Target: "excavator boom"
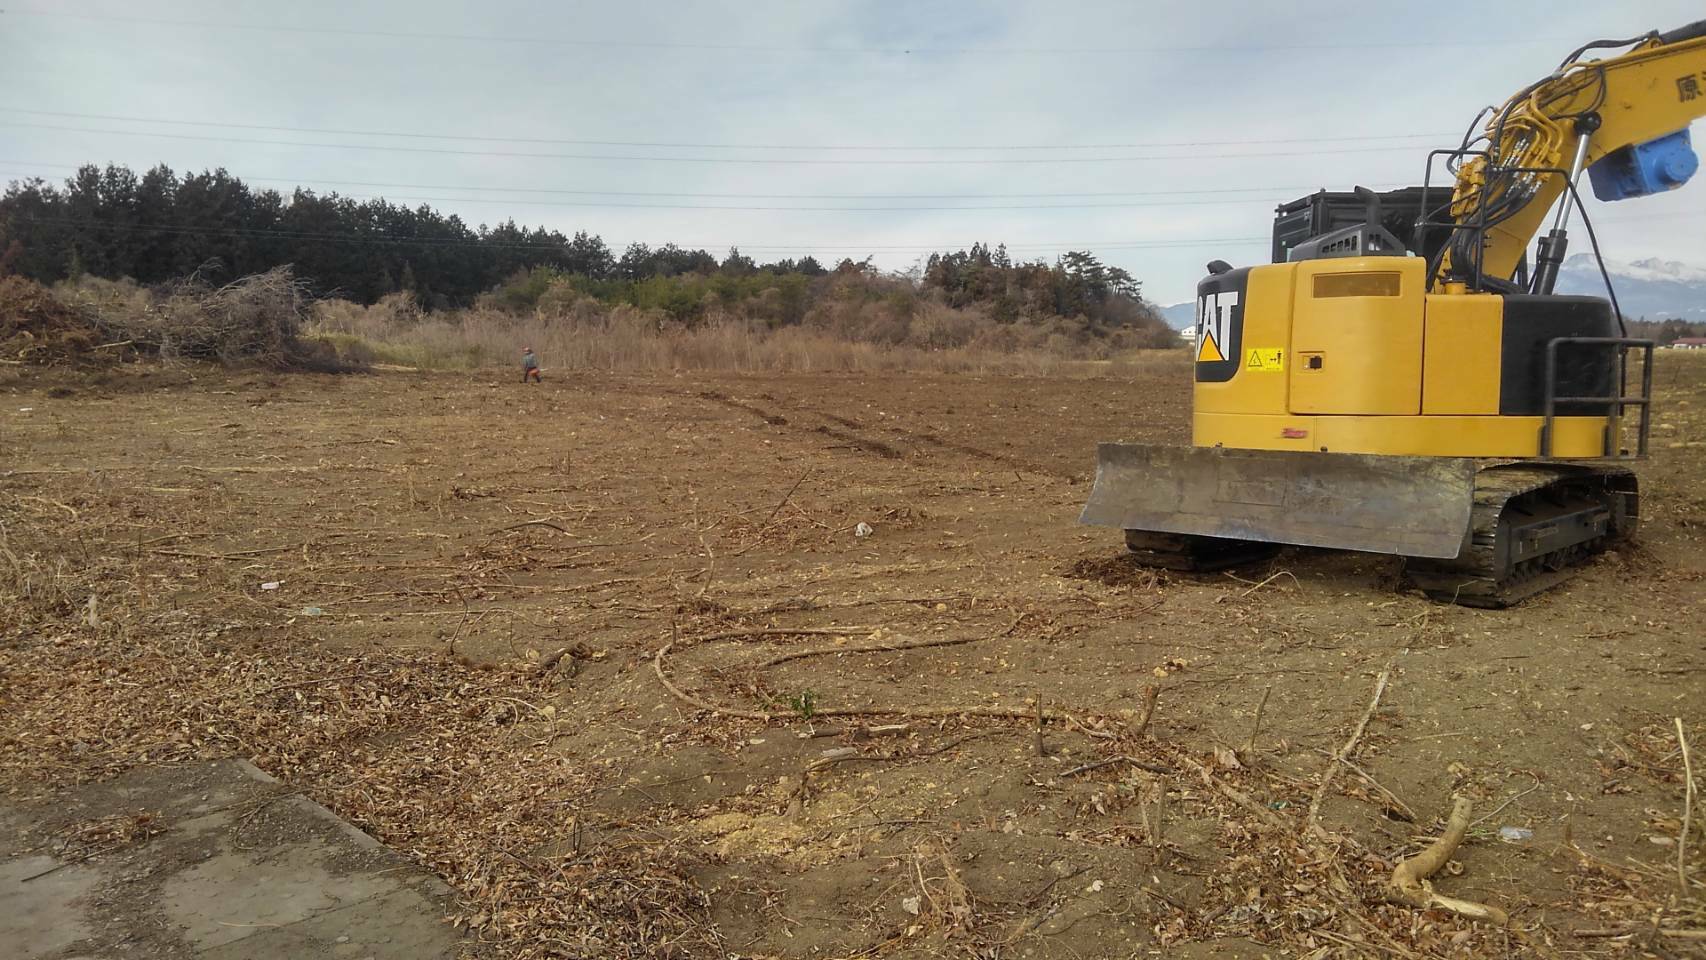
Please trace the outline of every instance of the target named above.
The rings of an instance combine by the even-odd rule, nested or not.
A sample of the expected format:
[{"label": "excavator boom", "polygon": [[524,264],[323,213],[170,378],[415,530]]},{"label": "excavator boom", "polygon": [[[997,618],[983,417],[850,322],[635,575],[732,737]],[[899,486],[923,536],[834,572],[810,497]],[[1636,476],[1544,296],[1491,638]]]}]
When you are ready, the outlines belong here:
[{"label": "excavator boom", "polygon": [[1706,19],[1679,29],[1616,43],[1634,47],[1621,55],[1598,60],[1577,60],[1593,43],[1573,54],[1558,70],[1515,95],[1490,117],[1477,146],[1486,153],[1460,164],[1449,215],[1459,228],[1441,261],[1436,281],[1465,281],[1476,268],[1475,240],[1480,237],[1479,274],[1502,280],[1511,279],[1552,208],[1583,168],[1591,169],[1600,199],[1621,199],[1681,186],[1697,168],[1685,134],[1690,121],[1706,114],[1706,23]]}]

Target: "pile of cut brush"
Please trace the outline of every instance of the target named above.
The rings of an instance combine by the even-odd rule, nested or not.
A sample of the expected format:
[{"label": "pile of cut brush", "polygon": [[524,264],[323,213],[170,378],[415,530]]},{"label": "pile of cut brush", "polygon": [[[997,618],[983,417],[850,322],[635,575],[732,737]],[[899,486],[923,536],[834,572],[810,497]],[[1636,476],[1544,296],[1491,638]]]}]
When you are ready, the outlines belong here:
[{"label": "pile of cut brush", "polygon": [[300,339],[309,301],[306,284],[294,276],[288,264],[214,288],[198,273],[155,292],[141,311],[98,309],[98,319],[105,334],[117,340],[129,341],[142,351],[166,359],[207,360],[229,365],[256,363],[280,368],[301,365],[306,352]]},{"label": "pile of cut brush", "polygon": [[103,344],[100,331],[92,318],[66,305],[41,286],[20,276],[0,277],[0,361],[11,364],[58,364],[92,357]]},{"label": "pile of cut brush", "polygon": [[22,277],[0,278],[0,358],[11,364],[51,365],[117,361],[144,357],[285,368],[341,369],[336,356],[321,343],[301,337],[311,300],[307,285],[287,265],[214,287],[200,271],[182,280],[152,288],[140,288],[128,281],[107,281],[90,278],[50,290]]}]

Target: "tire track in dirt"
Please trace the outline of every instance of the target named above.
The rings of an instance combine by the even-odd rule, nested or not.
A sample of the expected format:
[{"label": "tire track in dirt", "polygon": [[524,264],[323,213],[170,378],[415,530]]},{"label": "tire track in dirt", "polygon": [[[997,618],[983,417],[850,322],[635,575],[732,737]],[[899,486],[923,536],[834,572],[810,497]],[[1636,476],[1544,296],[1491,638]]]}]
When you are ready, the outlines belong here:
[{"label": "tire track in dirt", "polygon": [[[842,441],[846,446],[892,460],[905,459],[906,453],[884,442],[847,430],[825,425],[806,427],[791,423],[787,417],[769,412],[760,407],[734,399],[715,391],[700,391],[690,396],[756,416],[769,425],[790,427],[796,431],[814,433]],[[827,419],[844,424],[852,423],[840,417],[827,416]],[[820,417],[826,416],[815,411],[805,411]]]},{"label": "tire track in dirt", "polygon": [[[931,432],[912,431],[900,426],[884,425],[883,429],[905,441],[955,453],[1025,471],[1072,480],[1078,479],[1075,475],[1033,463],[1021,458],[947,439]],[[790,409],[826,419],[853,430],[864,430],[867,426],[859,421],[797,404],[791,404]]]},{"label": "tire track in dirt", "polygon": [[756,416],[769,425],[776,426],[786,426],[790,424],[786,417],[771,414],[755,406],[736,400],[716,391],[701,391],[691,395],[697,398],[713,402],[729,408],[745,412]]},{"label": "tire track in dirt", "polygon": [[[838,440],[848,447],[892,460],[908,459],[908,453],[890,442],[870,436],[868,425],[858,420],[764,394],[761,399],[787,407],[794,419],[749,402],[730,397],[717,391],[698,391],[679,395],[710,402],[757,417],[768,425],[788,427],[798,432],[808,432]],[[949,452],[1016,470],[1078,482],[1083,479],[1077,474],[1037,464],[1025,459],[944,438],[932,432],[911,430],[897,425],[882,425],[881,429],[923,453],[927,449]],[[827,421],[814,426],[806,426],[796,421],[802,416]]]}]

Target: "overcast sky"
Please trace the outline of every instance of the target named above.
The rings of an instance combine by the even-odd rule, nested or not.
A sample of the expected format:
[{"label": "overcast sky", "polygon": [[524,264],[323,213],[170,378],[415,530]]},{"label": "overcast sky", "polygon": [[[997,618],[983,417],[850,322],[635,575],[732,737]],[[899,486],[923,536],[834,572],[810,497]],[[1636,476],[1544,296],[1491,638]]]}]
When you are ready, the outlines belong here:
[{"label": "overcast sky", "polygon": [[[0,0],[0,180],[38,174],[56,180],[84,161],[226,169],[256,185],[425,202],[477,224],[505,220],[599,233],[618,252],[631,241],[745,251],[761,260],[812,253],[823,259],[875,254],[882,267],[906,269],[924,250],[1003,242],[1025,259],[1088,248],[1139,277],[1149,298],[1164,304],[1190,298],[1207,260],[1266,261],[1273,205],[1318,189],[1419,184],[1427,148],[1453,145],[1475,112],[1544,74],[1580,42],[1674,27],[1706,14],[1698,0],[1373,2],[1345,17],[1343,2],[840,2],[527,2],[523,0],[180,0]],[[1608,257],[1706,261],[1706,175],[1673,194],[1594,207]]]}]

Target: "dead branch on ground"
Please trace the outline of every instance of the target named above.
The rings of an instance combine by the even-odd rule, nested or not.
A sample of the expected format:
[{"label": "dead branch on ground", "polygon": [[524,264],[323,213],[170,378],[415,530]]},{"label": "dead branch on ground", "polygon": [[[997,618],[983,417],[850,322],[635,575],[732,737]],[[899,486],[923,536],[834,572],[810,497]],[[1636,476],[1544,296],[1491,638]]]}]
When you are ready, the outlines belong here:
[{"label": "dead branch on ground", "polygon": [[[934,639],[930,640],[904,640],[900,642],[880,642],[851,646],[833,646],[809,648],[779,654],[755,665],[754,669],[763,669],[794,660],[832,654],[901,651],[963,644],[1003,638],[1012,634],[1023,620],[1022,616],[1017,618],[1002,632],[985,636],[976,636]],[[837,635],[844,635],[857,632],[857,628],[845,630],[795,630],[779,631],[784,634],[807,633],[823,633]],[[702,640],[726,638],[731,634],[721,634],[701,638]]]},{"label": "dead branch on ground", "polygon": [[1335,755],[1322,777],[1312,797],[1304,827],[1306,832],[1316,830],[1320,806],[1338,769],[1356,746],[1370,720],[1376,711],[1392,670],[1389,665],[1379,676],[1368,706],[1350,737]]},{"label": "dead branch on ground", "polygon": [[1677,879],[1682,896],[1686,897],[1691,892],[1686,870],[1686,860],[1687,848],[1690,840],[1692,811],[1695,791],[1690,752],[1681,717],[1673,718],[1684,767],[1685,780],[1684,799],[1684,810],[1677,845]]},{"label": "dead branch on ground", "polygon": [[743,555],[759,543],[759,538],[774,520],[776,516],[789,502],[797,490],[811,473],[809,467],[795,482],[767,516],[765,520],[756,529],[754,541],[736,552],[735,556]]},{"label": "dead branch on ground", "polygon": [[1127,763],[1146,771],[1162,775],[1171,775],[1177,772],[1172,769],[1154,764],[1126,755],[1118,755],[1113,757],[1097,761],[1086,763],[1063,772],[1059,775],[1064,778],[1075,776],[1097,769],[1119,763]]},{"label": "dead branch on ground", "polygon": [[575,536],[570,531],[548,520],[537,519],[520,522],[497,528],[489,531],[488,536],[494,536],[498,534],[528,527],[544,527],[569,536]]},{"label": "dead branch on ground", "polygon": [[1468,918],[1506,925],[1509,916],[1502,910],[1489,905],[1444,896],[1434,891],[1427,879],[1444,866],[1461,843],[1468,830],[1472,801],[1467,797],[1459,796],[1455,800],[1444,834],[1416,856],[1401,861],[1395,869],[1388,885],[1388,897],[1394,901],[1421,909],[1442,909]]},{"label": "dead branch on ground", "polygon": [[[1031,720],[1036,716],[1032,709],[966,706],[938,708],[837,708],[813,710],[813,716],[827,717],[881,716],[914,719],[936,719],[958,717],[977,717]],[[700,710],[719,715],[770,722],[789,719],[797,714],[765,712],[713,704],[687,693],[670,681],[663,668],[664,660],[674,645],[672,641],[663,645],[653,657],[654,672],[662,685],[676,698]],[[1044,711],[1044,721],[1075,725],[1075,718],[1059,711]]]},{"label": "dead branch on ground", "polygon": [[[862,633],[872,633],[880,628],[869,625],[853,625],[853,626],[834,628],[760,628],[733,630],[703,635],[691,638],[695,644],[706,642],[730,639],[776,637],[789,636],[849,636]],[[848,649],[844,647],[831,650],[843,650]]]}]

